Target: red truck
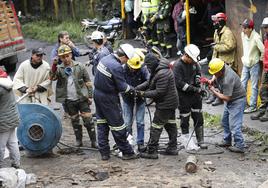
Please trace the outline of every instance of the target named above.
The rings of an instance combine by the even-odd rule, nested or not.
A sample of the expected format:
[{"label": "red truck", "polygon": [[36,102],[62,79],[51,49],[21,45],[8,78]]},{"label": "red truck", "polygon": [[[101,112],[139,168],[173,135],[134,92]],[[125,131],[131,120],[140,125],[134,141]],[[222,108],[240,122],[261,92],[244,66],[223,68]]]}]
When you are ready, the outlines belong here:
[{"label": "red truck", "polygon": [[15,71],[17,60],[18,62],[17,54],[22,51],[25,51],[25,43],[23,38],[20,24],[15,10],[13,2],[10,0],[0,0],[0,65],[4,65],[7,72],[10,72]]}]

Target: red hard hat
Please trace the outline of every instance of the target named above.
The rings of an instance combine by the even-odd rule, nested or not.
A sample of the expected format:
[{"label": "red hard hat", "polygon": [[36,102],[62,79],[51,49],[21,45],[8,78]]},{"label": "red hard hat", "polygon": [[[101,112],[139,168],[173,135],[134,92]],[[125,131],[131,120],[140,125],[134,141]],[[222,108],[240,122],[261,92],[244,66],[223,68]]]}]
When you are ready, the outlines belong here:
[{"label": "red hard hat", "polygon": [[225,13],[219,12],[221,13],[217,13],[217,14],[212,16],[212,20],[215,22],[217,22],[221,20],[227,21],[227,17]]}]

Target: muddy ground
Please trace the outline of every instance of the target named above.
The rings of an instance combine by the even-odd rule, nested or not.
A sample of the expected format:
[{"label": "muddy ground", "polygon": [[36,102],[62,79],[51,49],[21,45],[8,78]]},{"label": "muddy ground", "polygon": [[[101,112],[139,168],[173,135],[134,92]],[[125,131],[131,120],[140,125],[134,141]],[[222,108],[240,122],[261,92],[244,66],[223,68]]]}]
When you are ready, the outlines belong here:
[{"label": "muddy ground", "polygon": [[[268,179],[268,168],[266,156],[258,155],[263,146],[258,146],[259,142],[255,141],[253,137],[245,136],[248,147],[247,151],[244,155],[232,153],[225,149],[221,150],[213,145],[209,145],[209,150],[200,151],[204,154],[212,152],[222,152],[224,153],[212,155],[196,155],[198,169],[196,173],[191,174],[185,172],[185,163],[187,158],[190,154],[183,149],[179,151],[179,156],[167,156],[159,155],[159,160],[152,160],[140,159],[128,161],[124,161],[114,156],[107,162],[101,161],[98,151],[84,150],[76,150],[59,144],[54,149],[55,156],[51,157],[35,158],[28,158],[22,150],[22,168],[28,173],[35,173],[38,178],[38,182],[30,187],[95,187],[142,187],[146,188],[151,187],[188,187],[197,188],[202,187],[225,188],[256,188]],[[27,59],[30,55],[30,50],[35,46],[40,46],[44,47],[47,54],[45,59],[49,60],[52,45],[33,40],[26,40],[27,47],[29,50],[25,53],[20,55],[20,61]],[[66,144],[72,146],[74,142],[74,137],[72,129],[70,125],[70,120],[62,117],[63,129],[63,134],[60,141]],[[212,143],[220,141],[223,135],[221,129],[210,126],[205,129],[206,136],[205,141]],[[146,141],[148,141],[149,129],[150,122],[148,112],[146,112]],[[167,142],[167,134],[163,132],[160,142],[160,148],[164,147]],[[90,146],[90,142],[85,131],[84,134],[84,147]],[[87,58],[84,57],[77,59],[82,62],[86,62]],[[53,103],[52,108],[58,107],[61,105]],[[62,116],[62,112],[60,109],[57,113]],[[110,136],[111,147],[113,144],[113,140]],[[178,139],[178,146],[180,146],[180,136]],[[83,45],[78,47],[85,48]]]}]

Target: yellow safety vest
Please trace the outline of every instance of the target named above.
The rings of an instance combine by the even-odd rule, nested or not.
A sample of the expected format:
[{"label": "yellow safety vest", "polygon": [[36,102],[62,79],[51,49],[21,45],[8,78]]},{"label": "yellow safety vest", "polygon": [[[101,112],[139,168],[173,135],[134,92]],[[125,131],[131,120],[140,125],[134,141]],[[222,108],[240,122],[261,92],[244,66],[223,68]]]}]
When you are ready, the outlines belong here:
[{"label": "yellow safety vest", "polygon": [[160,0],[142,0],[141,7],[142,13],[144,16],[148,15],[152,15],[156,13],[158,9],[159,1]]}]

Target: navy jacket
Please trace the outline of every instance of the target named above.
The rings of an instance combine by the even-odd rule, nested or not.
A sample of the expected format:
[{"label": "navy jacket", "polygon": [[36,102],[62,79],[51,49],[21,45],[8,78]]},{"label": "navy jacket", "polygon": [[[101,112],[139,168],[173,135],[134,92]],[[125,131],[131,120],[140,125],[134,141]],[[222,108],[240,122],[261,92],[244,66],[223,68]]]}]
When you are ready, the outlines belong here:
[{"label": "navy jacket", "polygon": [[[145,82],[149,82],[150,76],[149,72],[146,66],[142,66],[140,69],[133,71],[131,71],[129,67],[126,65],[123,66],[124,70],[124,74],[127,84],[135,88],[138,86],[138,88],[141,84],[142,86]],[[134,103],[134,96],[128,95],[129,94],[124,94],[122,95],[124,102],[129,103]],[[138,103],[143,102],[145,101],[141,98],[137,98],[136,101]]]},{"label": "navy jacket", "polygon": [[121,92],[127,92],[129,91],[131,87],[127,84],[125,79],[124,74],[123,68],[120,61],[115,55],[116,54],[111,54],[101,59],[96,69],[96,72],[94,82],[94,86],[96,91],[101,91],[99,92],[107,93],[107,95],[118,95],[120,91]]}]

